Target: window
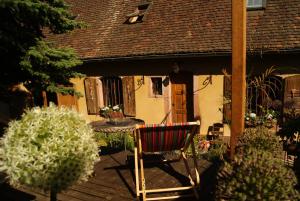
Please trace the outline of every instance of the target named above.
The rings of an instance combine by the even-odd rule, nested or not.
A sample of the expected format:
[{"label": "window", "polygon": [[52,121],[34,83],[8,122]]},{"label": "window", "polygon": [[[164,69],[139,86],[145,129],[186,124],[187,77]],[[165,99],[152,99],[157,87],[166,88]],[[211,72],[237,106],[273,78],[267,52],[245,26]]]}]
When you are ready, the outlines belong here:
[{"label": "window", "polygon": [[110,106],[119,105],[123,105],[123,97],[122,82],[121,78],[117,77],[102,77],[101,80],[102,84],[103,94],[104,106]]},{"label": "window", "polygon": [[135,24],[133,23],[143,22],[143,19],[146,12],[150,4],[151,3],[146,1],[141,3],[140,3],[136,9],[133,13],[127,15],[127,19],[128,18],[125,23],[128,24]]},{"label": "window", "polygon": [[136,109],[135,106],[135,91],[134,76],[125,76],[121,78],[116,76],[110,76],[108,77],[101,77],[99,80],[99,77],[87,77],[84,81],[85,90],[85,94],[87,109],[88,114],[96,115],[99,114],[99,109],[105,106],[110,106],[121,105],[125,116],[135,116]]},{"label": "window", "polygon": [[151,96],[157,97],[158,96],[162,96],[163,94],[163,84],[162,77],[151,77]]},{"label": "window", "polygon": [[254,9],[255,10],[260,9],[264,9],[266,6],[266,0],[247,0],[247,9],[250,10]]}]

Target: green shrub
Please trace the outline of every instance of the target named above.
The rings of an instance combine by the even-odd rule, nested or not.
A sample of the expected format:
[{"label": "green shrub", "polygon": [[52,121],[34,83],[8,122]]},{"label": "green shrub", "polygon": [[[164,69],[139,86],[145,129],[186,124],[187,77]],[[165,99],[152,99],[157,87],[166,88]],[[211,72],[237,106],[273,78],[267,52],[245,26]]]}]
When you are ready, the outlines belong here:
[{"label": "green shrub", "polygon": [[58,192],[79,181],[86,181],[93,171],[94,164],[98,157],[98,148],[93,136],[93,131],[79,115],[74,111],[63,108],[58,108],[52,105],[47,108],[34,108],[22,115],[21,120],[11,122],[4,136],[1,140],[1,146],[0,151],[1,155],[1,169],[7,173],[9,181],[13,185],[25,185],[31,187],[53,192]]},{"label": "green shrub", "polygon": [[[95,137],[99,147],[103,146],[108,148],[119,149],[124,149],[126,145],[127,150],[128,149],[133,150],[134,146],[134,141],[132,136],[128,133],[124,133],[120,132],[114,133],[104,134],[106,133],[97,132],[95,135]],[[126,144],[123,143],[126,142]]]},{"label": "green shrub", "polygon": [[[203,140],[199,142],[199,147],[198,145],[199,150],[198,152],[200,156],[200,158],[202,158],[209,161],[215,162],[219,161],[223,161],[226,153],[227,153],[227,149],[228,147],[226,143],[221,139],[217,138],[218,139],[210,140],[212,141]],[[205,144],[209,142],[209,146],[207,150],[205,150]],[[203,146],[204,148],[204,150],[203,151]],[[202,144],[204,143],[204,146]]]},{"label": "green shrub", "polygon": [[285,167],[281,160],[273,157],[272,153],[263,150],[248,148],[243,155],[237,155],[235,159],[230,163],[226,163],[219,173],[216,194],[216,200],[219,201],[267,201],[279,201],[283,200],[288,201],[300,200],[299,192],[296,191],[294,187],[296,184],[297,180],[292,170]]},{"label": "green shrub", "polygon": [[294,139],[296,133],[300,133],[300,116],[297,117],[289,119],[287,119],[285,123],[283,123],[282,127],[278,133],[282,139],[285,139],[291,141],[298,141],[298,139]]},{"label": "green shrub", "polygon": [[275,133],[269,131],[267,127],[261,126],[257,126],[259,127],[252,128],[248,128],[246,129],[244,134],[239,137],[239,141],[237,146],[239,152],[243,152],[243,150],[251,148],[256,149],[267,151],[276,154],[282,150],[282,145],[278,136],[277,137]]}]

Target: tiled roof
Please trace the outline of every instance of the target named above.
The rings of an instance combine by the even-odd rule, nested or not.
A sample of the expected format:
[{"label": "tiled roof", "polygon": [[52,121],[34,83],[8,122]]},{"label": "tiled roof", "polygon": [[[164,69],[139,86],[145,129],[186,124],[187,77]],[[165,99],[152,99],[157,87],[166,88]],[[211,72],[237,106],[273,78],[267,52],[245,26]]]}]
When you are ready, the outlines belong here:
[{"label": "tiled roof", "polygon": [[[78,19],[84,21],[88,24],[88,28],[77,30],[61,36],[50,36],[49,38],[56,41],[59,46],[68,46],[73,47],[82,58],[105,58],[150,55],[185,54],[190,53],[218,53],[231,52],[231,0],[191,0],[187,1],[179,0],[152,0],[152,4],[148,9],[142,23],[130,24],[124,24],[127,18],[126,15],[134,12],[141,0],[69,0],[73,13],[78,15]],[[294,50],[300,48],[300,0],[267,0],[267,5],[265,11],[248,11],[247,22],[247,45],[249,49],[261,52],[269,51]]]}]

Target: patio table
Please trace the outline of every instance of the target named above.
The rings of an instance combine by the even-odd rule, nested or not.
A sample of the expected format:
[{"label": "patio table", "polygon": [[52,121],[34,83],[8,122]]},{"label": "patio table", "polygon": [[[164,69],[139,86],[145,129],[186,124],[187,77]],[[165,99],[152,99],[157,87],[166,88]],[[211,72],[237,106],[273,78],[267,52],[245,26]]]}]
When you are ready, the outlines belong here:
[{"label": "patio table", "polygon": [[[108,120],[103,120],[91,122],[90,124],[94,130],[94,131],[99,132],[105,133],[106,134],[117,133],[119,132],[124,134],[127,133],[132,133],[135,131],[136,125],[142,125],[146,123],[143,120],[134,118],[125,118],[121,121],[118,121],[112,122]],[[124,142],[125,152],[126,150],[126,137],[124,137]]]}]

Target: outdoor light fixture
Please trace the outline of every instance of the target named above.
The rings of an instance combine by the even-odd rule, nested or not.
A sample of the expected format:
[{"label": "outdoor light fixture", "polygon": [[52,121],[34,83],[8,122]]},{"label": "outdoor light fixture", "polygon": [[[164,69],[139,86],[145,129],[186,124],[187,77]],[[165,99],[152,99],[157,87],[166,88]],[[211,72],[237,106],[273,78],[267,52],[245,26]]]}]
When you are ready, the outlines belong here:
[{"label": "outdoor light fixture", "polygon": [[143,74],[140,79],[137,80],[137,83],[139,89],[142,85],[146,84],[145,83],[145,78]]},{"label": "outdoor light fixture", "polygon": [[177,62],[174,62],[174,63],[172,67],[174,73],[178,73],[180,69],[180,68]]}]

